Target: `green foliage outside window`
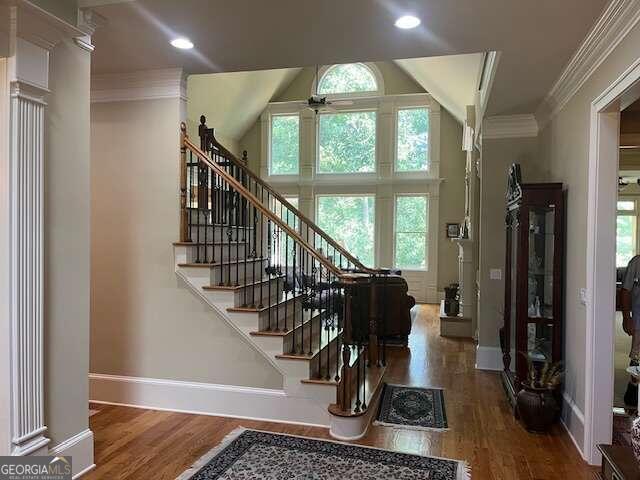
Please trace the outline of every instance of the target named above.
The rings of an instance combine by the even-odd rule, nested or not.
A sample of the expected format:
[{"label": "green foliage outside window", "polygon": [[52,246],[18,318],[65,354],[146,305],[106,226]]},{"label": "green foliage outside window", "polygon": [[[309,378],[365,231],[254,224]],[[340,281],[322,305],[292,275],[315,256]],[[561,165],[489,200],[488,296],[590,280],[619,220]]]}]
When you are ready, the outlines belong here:
[{"label": "green foliage outside window", "polygon": [[397,116],[397,158],[396,171],[426,171],[428,167],[429,114],[427,108],[412,108],[399,110]]},{"label": "green foliage outside window", "polygon": [[632,215],[617,215],[616,248],[616,263],[617,267],[626,267],[631,259],[636,253],[636,217]]},{"label": "green foliage outside window", "polygon": [[428,205],[426,196],[398,196],[396,200],[395,231],[395,259],[394,263],[396,267],[407,269],[427,269],[427,224],[428,220],[427,207]]},{"label": "green foliage outside window", "polygon": [[376,112],[365,111],[363,112],[350,112],[330,114],[323,114],[319,116],[319,173],[363,173],[375,171],[376,127]]},{"label": "green foliage outside window", "polygon": [[356,63],[354,64],[344,64],[331,67],[323,76],[320,81],[318,88],[318,94],[324,94],[350,93],[363,92],[374,92],[378,90],[376,80],[369,68],[362,64]]},{"label": "green foliage outside window", "polygon": [[330,236],[344,247],[367,267],[374,267],[374,235],[375,213],[375,200],[373,196],[318,196],[317,201],[317,209],[316,220],[319,226]]},{"label": "green foliage outside window", "polygon": [[299,168],[299,115],[278,115],[271,118],[271,156],[270,175],[277,175],[298,174]]}]

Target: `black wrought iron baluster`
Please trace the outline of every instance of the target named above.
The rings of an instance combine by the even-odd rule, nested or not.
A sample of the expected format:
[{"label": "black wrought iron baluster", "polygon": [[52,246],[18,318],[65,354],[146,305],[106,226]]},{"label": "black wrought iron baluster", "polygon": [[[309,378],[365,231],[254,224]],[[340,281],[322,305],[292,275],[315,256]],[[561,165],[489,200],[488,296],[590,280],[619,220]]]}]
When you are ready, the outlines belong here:
[{"label": "black wrought iron baluster", "polygon": [[[262,210],[259,211],[260,218],[258,223],[259,233],[259,250],[257,262],[259,262],[257,266],[260,273],[260,277],[262,277],[262,273],[264,252],[264,233],[263,229],[264,219],[264,215]],[[260,282],[259,307],[260,309],[264,308],[263,289],[263,284]],[[263,195],[264,189],[260,189],[261,204],[263,204]],[[256,281],[256,276],[255,269],[256,265],[254,261],[254,272],[253,281]],[[269,303],[266,305],[269,306]]]},{"label": "black wrought iron baluster", "polygon": [[[251,256],[251,266],[252,278],[255,278],[255,263],[257,260],[257,236],[258,214],[256,206],[254,206],[253,209],[252,233],[251,235],[253,239],[253,248]],[[255,288],[251,288],[251,294],[252,300],[251,304],[254,308],[256,306],[255,295]],[[247,263],[249,260],[247,258]]]},{"label": "black wrought iron baluster", "polygon": [[[272,234],[271,230],[272,228],[271,219],[267,219],[267,268],[266,268],[268,287],[268,299],[269,305],[271,305],[271,301],[272,297],[271,289],[272,277],[271,277],[273,269],[272,262]],[[271,331],[272,327],[271,323],[272,311],[270,306],[267,313],[268,315],[268,330]],[[276,290],[278,282],[277,277],[276,278]]]},{"label": "black wrought iron baluster", "polygon": [[[366,401],[366,377],[367,369],[366,362],[362,362],[362,379],[363,377],[362,388],[363,391],[362,396],[362,407],[361,405],[362,410],[366,410],[367,406]],[[363,358],[367,358],[367,346],[363,344],[361,353]]]},{"label": "black wrought iron baluster", "polygon": [[[235,286],[240,286],[239,277],[239,270],[240,266],[239,262],[241,258],[239,254],[240,250],[240,226],[242,214],[241,209],[241,196],[240,191],[236,190],[234,205],[235,209],[235,223],[236,229],[235,242],[236,252],[234,266],[235,264],[235,274],[236,272]],[[236,166],[236,175],[238,175],[237,168]],[[243,249],[245,248],[243,245]]]},{"label": "black wrought iron baluster", "polygon": [[[292,286],[293,290],[292,295],[293,299],[293,303],[292,307],[293,311],[293,336],[294,348],[297,353],[301,352],[298,347],[296,340],[296,315],[298,311],[296,297],[296,260],[297,262],[296,253],[296,243],[292,238]],[[289,212],[287,208],[287,218]]]},{"label": "black wrought iron baluster", "polygon": [[232,212],[233,210],[233,197],[235,191],[227,181],[227,188],[225,194],[227,205],[226,212],[227,228],[226,232],[227,236],[227,257],[226,261],[227,267],[227,286],[232,286],[232,270],[231,249],[233,230],[232,222],[233,218]]},{"label": "black wrought iron baluster", "polygon": [[386,367],[386,331],[387,307],[388,279],[388,275],[385,271],[383,274],[383,291],[381,296],[383,304],[382,312],[382,316],[377,320],[381,324],[382,350],[382,365]]},{"label": "black wrought iron baluster", "polygon": [[309,356],[311,356],[313,352],[313,347],[312,343],[313,339],[313,324],[316,316],[320,317],[319,318],[319,323],[321,327],[322,321],[320,310],[317,308],[320,304],[316,303],[317,287],[316,274],[317,272],[315,264],[315,257],[312,257],[311,262],[311,279],[312,277],[311,293],[312,297],[311,302],[311,320],[309,323]]},{"label": "black wrought iron baluster", "polygon": [[[276,265],[275,266],[278,279],[275,311],[276,317],[276,331],[280,331],[280,306],[283,292],[286,287],[286,277],[282,279],[282,273],[280,261],[280,254],[279,256],[281,241],[281,236],[282,232],[278,224],[274,224],[274,253],[276,261]],[[282,282],[282,292],[280,290],[280,282]],[[283,330],[286,330],[286,321],[285,326]]]},{"label": "black wrought iron baluster", "polygon": [[[342,309],[339,314],[336,311],[338,328],[337,334],[338,336],[338,340],[336,343],[336,370],[334,379],[337,383],[339,380],[339,371],[340,349],[340,341],[343,330],[340,329],[341,321]],[[336,301],[337,303],[338,297],[341,301],[344,305],[344,295],[342,295],[340,290],[339,289],[337,293],[334,291],[337,296]],[[341,306],[337,304],[336,308],[341,308]]]}]

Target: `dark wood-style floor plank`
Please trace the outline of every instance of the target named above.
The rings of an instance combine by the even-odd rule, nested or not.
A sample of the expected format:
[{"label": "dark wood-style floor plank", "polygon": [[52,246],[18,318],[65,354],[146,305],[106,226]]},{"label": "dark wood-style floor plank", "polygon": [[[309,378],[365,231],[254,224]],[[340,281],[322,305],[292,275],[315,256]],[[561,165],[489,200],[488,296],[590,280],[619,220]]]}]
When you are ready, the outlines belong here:
[{"label": "dark wood-style floor plank", "polygon": [[[475,371],[475,347],[472,341],[439,337],[438,309],[434,306],[418,306],[409,349],[390,348],[386,382],[428,387],[443,387],[450,430],[443,432],[431,432],[372,426],[366,437],[356,443],[404,452],[466,460],[471,466],[473,480],[596,480],[595,469],[585,464],[564,429],[558,425],[547,435],[530,434],[523,429],[512,416],[497,373]],[[91,405],[100,411],[89,419],[95,438],[95,460],[97,467],[85,479],[134,480],[161,479],[172,480],[213,447],[237,426],[321,438],[330,438],[326,429],[275,423],[147,410],[107,405]]]}]

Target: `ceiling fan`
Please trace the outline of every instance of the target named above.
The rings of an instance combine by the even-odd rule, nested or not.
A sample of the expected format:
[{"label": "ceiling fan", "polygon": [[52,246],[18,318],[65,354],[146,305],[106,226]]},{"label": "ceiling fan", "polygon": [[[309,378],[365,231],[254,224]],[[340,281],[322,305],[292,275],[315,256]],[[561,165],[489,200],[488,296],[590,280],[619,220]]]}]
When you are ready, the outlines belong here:
[{"label": "ceiling fan", "polygon": [[321,95],[318,93],[319,73],[319,68],[316,64],[315,83],[315,93],[310,96],[305,102],[301,103],[317,114],[321,111],[330,112],[336,111],[331,106],[340,106],[351,105],[354,103],[349,100],[329,100],[326,95]]}]

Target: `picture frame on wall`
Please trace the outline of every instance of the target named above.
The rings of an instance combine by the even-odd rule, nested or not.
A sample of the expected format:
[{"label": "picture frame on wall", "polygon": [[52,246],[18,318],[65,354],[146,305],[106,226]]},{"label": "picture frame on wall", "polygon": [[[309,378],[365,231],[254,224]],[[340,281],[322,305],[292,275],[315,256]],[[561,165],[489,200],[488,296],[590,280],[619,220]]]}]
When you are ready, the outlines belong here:
[{"label": "picture frame on wall", "polygon": [[447,238],[459,238],[460,234],[460,224],[458,223],[446,223],[446,232]]}]

